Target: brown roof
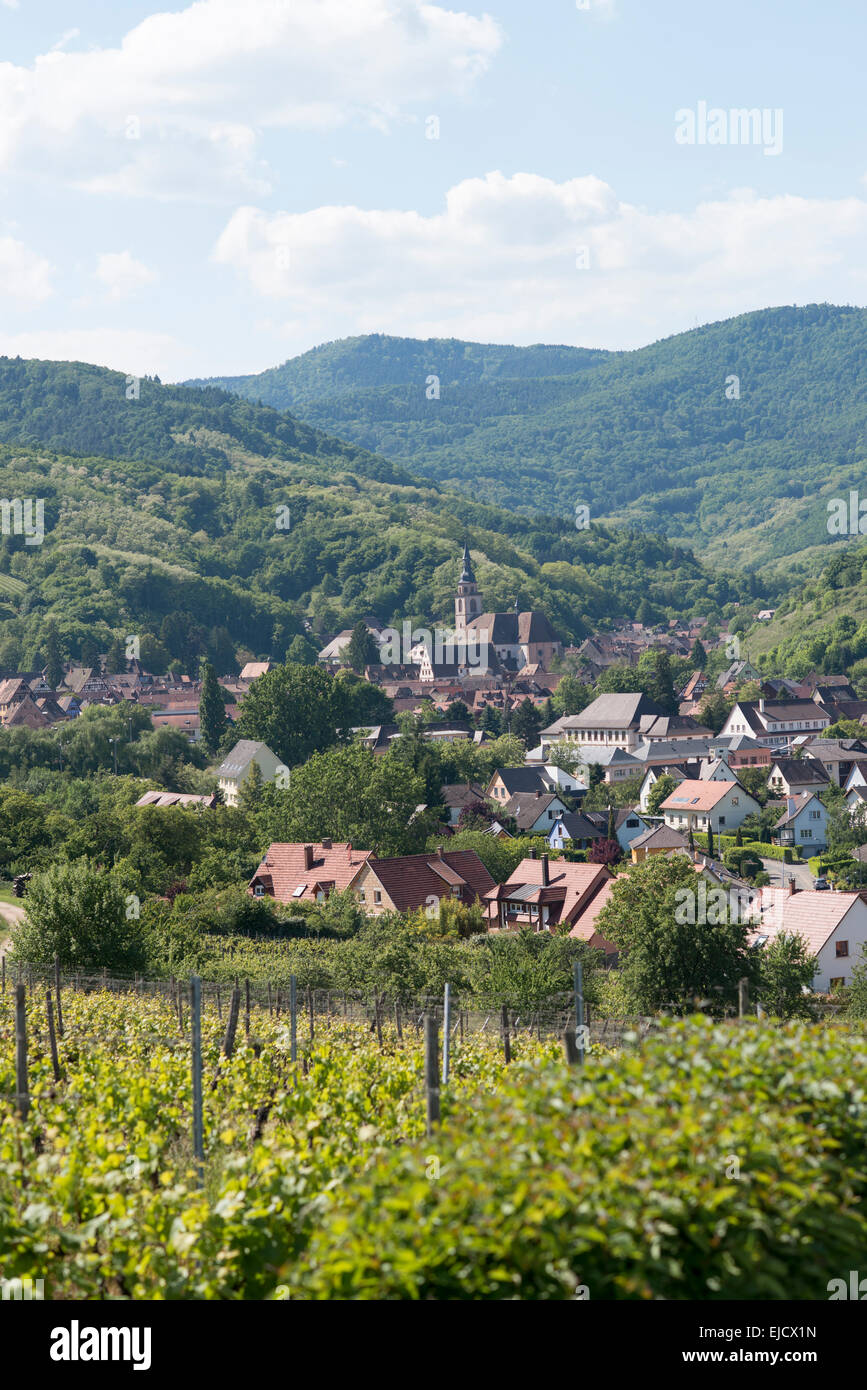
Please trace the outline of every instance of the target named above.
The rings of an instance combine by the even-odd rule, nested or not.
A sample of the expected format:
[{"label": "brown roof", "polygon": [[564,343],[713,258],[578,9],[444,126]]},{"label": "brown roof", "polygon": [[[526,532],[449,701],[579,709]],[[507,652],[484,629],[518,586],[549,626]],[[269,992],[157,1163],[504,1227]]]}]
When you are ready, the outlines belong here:
[{"label": "brown roof", "polygon": [[[316,899],[316,885],[329,879],[337,892],[347,888],[361,866],[372,857],[373,852],[355,849],[350,842],[339,842],[328,846],[318,843],[272,843],[251,881],[250,888],[258,881],[280,902]],[[305,849],[311,851],[309,868],[305,861]]]},{"label": "brown roof", "polygon": [[440,898],[445,893],[444,884],[461,888],[461,900],[471,903],[478,897],[483,899],[495,885],[494,880],[474,850],[445,851],[441,854],[426,854],[380,859],[371,859],[369,867],[399,911],[406,911],[422,906],[432,897]]},{"label": "brown roof", "polygon": [[544,859],[525,857],[505,883],[491,889],[486,896],[490,903],[509,898],[509,888],[540,889],[538,894],[530,893],[530,900],[546,901],[549,905],[549,919],[552,924],[569,922],[574,925],[605,883],[613,879],[610,871],[603,865],[575,863],[563,860],[549,860],[547,889],[543,884]]}]

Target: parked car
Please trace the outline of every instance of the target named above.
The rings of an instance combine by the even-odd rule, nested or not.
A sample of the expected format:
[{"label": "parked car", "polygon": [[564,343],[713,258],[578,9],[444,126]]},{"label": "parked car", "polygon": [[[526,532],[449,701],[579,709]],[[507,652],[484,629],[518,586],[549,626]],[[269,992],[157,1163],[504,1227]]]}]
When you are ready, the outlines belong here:
[{"label": "parked car", "polygon": [[814,886],[814,890],[819,891],[828,890],[830,886],[827,879],[823,877],[819,877],[815,879]]}]

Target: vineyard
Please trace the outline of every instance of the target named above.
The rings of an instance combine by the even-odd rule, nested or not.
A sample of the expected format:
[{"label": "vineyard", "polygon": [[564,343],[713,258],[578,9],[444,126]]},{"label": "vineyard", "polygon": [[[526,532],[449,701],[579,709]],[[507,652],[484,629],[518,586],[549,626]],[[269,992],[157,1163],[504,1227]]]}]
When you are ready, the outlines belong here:
[{"label": "vineyard", "polygon": [[782,1299],[824,1299],[827,1282],[857,1267],[867,1243],[867,1037],[840,1024],[772,1026],[747,1020],[715,1024],[704,1018],[662,1023],[613,1047],[591,1043],[583,1065],[567,1065],[559,1038],[516,1026],[506,1060],[501,1033],[455,1028],[438,1124],[426,1133],[424,1030],[414,1014],[307,1018],[299,1008],[295,1062],[286,1012],[254,1001],[248,1024],[242,1012],[231,1057],[223,1055],[226,1009],[208,995],[202,1017],[203,1158],[193,1149],[190,1015],[186,995],[64,988],[53,1063],[45,989],[20,990],[26,1021],[29,1104],[17,1105],[15,989],[7,983],[0,1007],[0,1277],[43,1280],[46,1299]]}]

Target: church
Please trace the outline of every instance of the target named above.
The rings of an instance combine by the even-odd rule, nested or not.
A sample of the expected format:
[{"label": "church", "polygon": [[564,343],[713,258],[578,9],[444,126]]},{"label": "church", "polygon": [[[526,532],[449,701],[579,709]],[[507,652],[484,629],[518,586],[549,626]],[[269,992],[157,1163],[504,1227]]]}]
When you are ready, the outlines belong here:
[{"label": "church", "polygon": [[487,665],[516,673],[529,666],[549,670],[553,657],[562,655],[562,643],[558,641],[546,616],[538,611],[519,612],[517,606],[510,612],[484,612],[482,597],[475,579],[468,546],[464,545],[461,573],[455,600],[455,638],[459,646],[475,647],[487,652]]}]

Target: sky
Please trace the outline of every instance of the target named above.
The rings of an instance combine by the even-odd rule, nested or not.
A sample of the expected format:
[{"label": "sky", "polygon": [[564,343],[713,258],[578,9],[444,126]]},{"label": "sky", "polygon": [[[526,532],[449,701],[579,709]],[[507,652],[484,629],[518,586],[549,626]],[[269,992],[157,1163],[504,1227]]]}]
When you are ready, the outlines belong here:
[{"label": "sky", "polygon": [[0,0],[0,354],[88,361],[165,380],[260,371],[323,342],[367,332],[503,343],[633,348],[705,323],[778,303],[867,303],[867,144],[860,98],[867,9],[853,0],[735,0],[719,6],[684,0],[353,0],[203,0],[162,9],[147,0]]}]

